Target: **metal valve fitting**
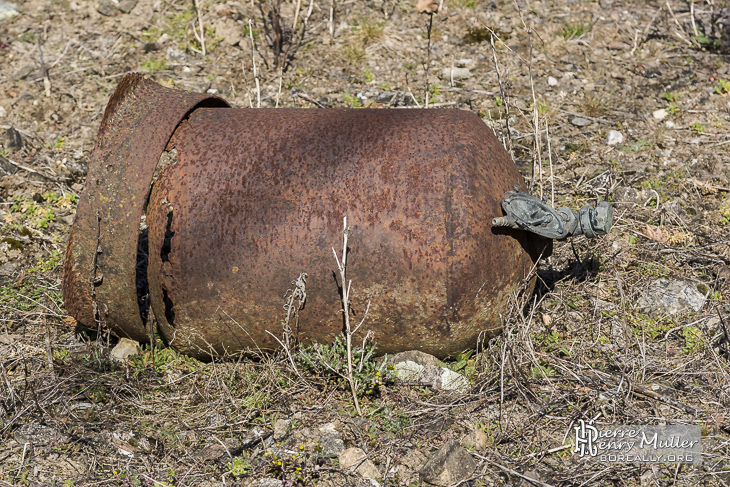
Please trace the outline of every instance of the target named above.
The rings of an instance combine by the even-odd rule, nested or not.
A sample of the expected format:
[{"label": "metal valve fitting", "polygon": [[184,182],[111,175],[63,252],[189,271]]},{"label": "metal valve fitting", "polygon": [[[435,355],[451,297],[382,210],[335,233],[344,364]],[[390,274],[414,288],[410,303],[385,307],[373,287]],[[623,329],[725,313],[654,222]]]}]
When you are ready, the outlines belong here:
[{"label": "metal valve fitting", "polygon": [[599,201],[595,208],[587,205],[580,209],[577,213],[566,206],[556,210],[542,200],[532,195],[519,191],[519,187],[515,187],[515,191],[510,191],[505,194],[501,202],[502,207],[507,215],[492,219],[492,225],[496,227],[506,227],[525,230],[547,238],[562,240],[575,235],[583,235],[590,238],[609,233],[613,222],[613,208],[607,201]]}]

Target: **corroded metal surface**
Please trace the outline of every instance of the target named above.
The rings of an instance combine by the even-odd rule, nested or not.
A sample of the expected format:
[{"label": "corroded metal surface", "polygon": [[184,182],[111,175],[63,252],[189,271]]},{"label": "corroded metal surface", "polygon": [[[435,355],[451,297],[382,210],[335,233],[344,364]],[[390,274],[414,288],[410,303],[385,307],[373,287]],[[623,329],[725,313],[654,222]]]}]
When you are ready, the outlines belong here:
[{"label": "corroded metal surface", "polygon": [[[332,246],[340,250],[342,217],[347,216],[352,228],[347,272],[353,282],[352,307],[360,318],[369,300],[373,303],[362,331],[373,330],[381,353],[417,349],[442,357],[473,347],[480,332],[490,337],[500,332],[500,315],[539,255],[550,255],[551,242],[519,230],[492,227],[492,219],[501,215],[500,197],[523,179],[497,139],[477,116],[460,110],[367,110],[225,109],[223,100],[165,89],[135,75],[124,79],[107,107],[67,251],[63,293],[68,311],[85,325],[103,319],[120,335],[143,340],[147,334],[137,302],[135,275],[139,220],[145,211],[149,232],[149,262],[147,272],[152,309],[165,339],[178,350],[199,356],[279,346],[266,330],[280,336],[285,292],[302,272],[307,272],[307,301],[294,331],[303,342],[329,342],[343,329]],[[144,207],[153,175],[164,148],[175,151],[177,159],[162,170]]]},{"label": "corroded metal surface", "polygon": [[[417,349],[443,357],[472,347],[482,330],[497,332],[510,295],[518,288],[540,250],[549,252],[550,242],[516,231],[492,232],[491,219],[500,214],[500,197],[523,179],[502,146],[476,115],[456,110],[308,110],[198,109],[178,128],[170,145],[177,150],[177,163],[164,169],[151,195],[148,210],[150,253],[149,275],[152,307],[164,334],[178,350],[197,355],[252,348],[275,349],[277,344],[265,330],[280,334],[285,292],[300,272],[308,272],[306,308],[300,313],[299,338],[308,341],[330,342],[342,329],[332,247],[341,246],[342,217],[346,215],[352,227],[348,273],[353,282],[354,309],[363,314],[368,298],[372,303],[364,328],[373,329],[380,353]],[[524,249],[532,244],[532,256]]]},{"label": "corroded metal surface", "polygon": [[99,320],[104,320],[117,334],[139,340],[147,339],[147,332],[140,316],[135,283],[138,230],[154,171],[162,151],[179,122],[196,106],[229,106],[223,100],[206,95],[188,93],[167,89],[135,73],[124,77],[107,105],[90,162],[85,189],[81,196],[65,257],[63,289],[64,301],[68,312],[80,322],[92,326]]}]

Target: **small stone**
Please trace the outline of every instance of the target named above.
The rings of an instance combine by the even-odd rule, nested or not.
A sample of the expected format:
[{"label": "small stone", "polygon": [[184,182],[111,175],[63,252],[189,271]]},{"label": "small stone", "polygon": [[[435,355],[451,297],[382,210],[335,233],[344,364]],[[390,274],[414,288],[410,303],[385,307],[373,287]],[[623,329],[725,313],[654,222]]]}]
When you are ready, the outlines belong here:
[{"label": "small stone", "polygon": [[529,470],[524,473],[524,476],[537,482],[532,482],[522,477],[516,487],[532,487],[536,485],[540,485],[537,483],[542,481],[542,480],[538,472],[534,470]]},{"label": "small stone", "polygon": [[10,152],[13,152],[23,147],[23,139],[21,135],[15,128],[11,126],[6,130],[5,135],[4,148]]},{"label": "small stone", "polygon": [[598,299],[593,299],[592,304],[596,310],[601,311],[611,311],[616,310],[616,304],[604,300]]},{"label": "small stone", "polygon": [[275,478],[262,478],[251,484],[251,487],[281,487],[282,483],[282,480]]},{"label": "small stone", "polygon": [[548,82],[549,86],[553,87],[558,85],[558,80],[552,76],[549,76],[548,78]]},{"label": "small stone", "polygon": [[292,430],[292,425],[291,420],[287,419],[280,419],[275,422],[273,429],[273,438],[277,441],[281,441],[289,435]]},{"label": "small stone", "polygon": [[641,204],[644,200],[642,196],[637,189],[631,187],[627,187],[619,186],[614,189],[614,201],[628,206],[632,206],[636,205]]},{"label": "small stone", "polygon": [[216,31],[216,35],[222,38],[227,45],[234,46],[240,43],[243,39],[243,31],[236,22],[236,21],[230,18],[222,18],[217,20],[214,24]]},{"label": "small stone", "polygon": [[0,118],[5,118],[8,116],[8,112],[7,111],[4,107],[0,106]]},{"label": "small stone", "polygon": [[451,391],[459,393],[465,393],[469,390],[470,386],[468,379],[462,375],[442,366],[440,377],[440,389],[446,391]]},{"label": "small stone", "polygon": [[587,126],[591,124],[591,121],[585,118],[581,117],[575,117],[571,119],[571,124],[578,127],[583,127]]},{"label": "small stone", "polygon": [[0,20],[11,18],[18,14],[17,10],[18,6],[13,3],[2,1],[0,0]]},{"label": "small stone", "polygon": [[462,445],[473,449],[479,451],[486,449],[489,444],[489,440],[486,434],[479,428],[474,428],[462,441]]},{"label": "small stone", "polygon": [[608,9],[612,8],[614,4],[614,0],[599,0],[599,6],[603,9]]},{"label": "small stone", "polygon": [[476,467],[476,462],[466,449],[460,446],[457,441],[453,439],[449,439],[429,460],[419,472],[421,480],[435,485],[444,487],[464,481],[471,476]]},{"label": "small stone", "polygon": [[75,219],[75,214],[71,214],[69,215],[68,215],[61,217],[61,221],[70,226],[71,225],[72,225]]},{"label": "small stone", "polygon": [[435,356],[416,350],[408,351],[397,353],[389,357],[389,362],[396,365],[401,362],[411,361],[424,367],[430,365],[435,366],[439,366],[440,362]]},{"label": "small stone", "polygon": [[68,440],[68,437],[55,428],[34,423],[25,423],[13,432],[13,438],[20,444],[24,444],[29,443],[35,446],[58,445]]},{"label": "small stone", "polygon": [[138,349],[139,343],[133,340],[126,338],[121,338],[117,345],[113,348],[110,354],[110,358],[118,362],[125,362],[129,357],[138,353]]},{"label": "small stone", "polygon": [[80,183],[75,183],[71,185],[71,189],[76,192],[79,192],[83,190],[84,189],[84,185]]},{"label": "small stone", "polygon": [[375,102],[381,104],[385,104],[390,103],[392,99],[396,96],[396,92],[390,91],[384,91],[377,95]]},{"label": "small stone", "polygon": [[123,0],[118,3],[117,8],[121,12],[126,14],[130,12],[136,5],[137,4],[137,0]]},{"label": "small stone", "polygon": [[668,116],[668,112],[664,109],[660,109],[653,112],[652,113],[653,118],[657,120],[662,120]]},{"label": "small stone", "polygon": [[7,277],[12,277],[15,273],[17,269],[15,265],[9,262],[7,262],[0,266],[0,278]]},{"label": "small stone", "polygon": [[112,1],[113,0],[101,0],[97,7],[97,11],[101,14],[105,16],[113,16],[117,14],[117,11]]},{"label": "small stone", "polygon": [[472,77],[472,73],[468,68],[464,67],[447,67],[442,70],[441,74],[441,78],[447,80],[453,79],[456,80],[461,80],[466,79]]},{"label": "small stone", "polygon": [[171,47],[168,47],[166,55],[168,59],[173,61],[180,62],[184,61],[185,60],[187,56],[186,56],[185,52],[175,49]]},{"label": "small stone", "polygon": [[698,290],[699,285],[691,281],[659,279],[649,283],[645,288],[639,291],[641,294],[637,302],[637,308],[654,315],[668,315],[679,313],[680,311],[693,310],[697,312],[701,309],[706,300],[706,293],[703,293]]},{"label": "small stone", "polygon": [[616,130],[610,130],[608,133],[607,140],[607,144],[610,146],[616,145],[622,143],[624,139],[624,137],[622,133]]},{"label": "small stone", "polygon": [[374,463],[368,459],[364,451],[359,448],[350,448],[339,453],[339,462],[341,469],[346,470],[355,469],[354,471],[365,478],[376,479],[380,477],[380,473]]},{"label": "small stone", "polygon": [[665,123],[665,127],[671,129],[676,127],[676,124],[674,122],[670,121],[666,121]]},{"label": "small stone", "polygon": [[334,433],[327,433],[320,437],[321,452],[323,456],[336,456],[345,450],[344,438],[342,434],[336,432]]},{"label": "small stone", "polygon": [[400,464],[409,469],[416,471],[422,469],[424,465],[428,462],[428,458],[425,453],[419,449],[413,449],[409,450],[403,457]]},{"label": "small stone", "polygon": [[29,75],[35,70],[35,66],[31,64],[27,64],[19,68],[12,76],[12,80],[17,81],[25,78]]}]

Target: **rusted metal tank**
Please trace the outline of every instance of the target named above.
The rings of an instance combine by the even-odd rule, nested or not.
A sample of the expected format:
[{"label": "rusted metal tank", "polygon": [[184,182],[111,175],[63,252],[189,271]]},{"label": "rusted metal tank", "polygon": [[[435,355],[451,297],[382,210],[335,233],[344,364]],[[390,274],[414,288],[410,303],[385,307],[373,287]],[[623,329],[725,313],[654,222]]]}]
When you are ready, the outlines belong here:
[{"label": "rusted metal tank", "polygon": [[[473,347],[479,334],[497,335],[510,295],[518,289],[539,255],[550,255],[552,241],[512,228],[493,227],[492,219],[502,216],[500,197],[524,181],[499,141],[476,115],[461,110],[234,109],[218,98],[166,89],[138,75],[129,75],[121,81],[104,114],[66,255],[63,291],[67,309],[78,321],[91,326],[102,320],[118,334],[142,341],[148,338],[144,301],[146,273],[152,309],[162,335],[175,348],[190,355],[207,356],[248,349],[275,349],[279,345],[267,331],[280,336],[285,293],[302,271],[307,273],[306,302],[295,331],[301,341],[329,342],[342,331],[343,324],[333,248],[341,248],[343,216],[351,225],[348,276],[353,281],[353,310],[361,317],[369,299],[372,304],[362,330],[372,330],[383,354],[414,348],[442,357]],[[142,215],[148,228],[148,249],[138,250]],[[159,170],[160,158],[174,160]]]}]

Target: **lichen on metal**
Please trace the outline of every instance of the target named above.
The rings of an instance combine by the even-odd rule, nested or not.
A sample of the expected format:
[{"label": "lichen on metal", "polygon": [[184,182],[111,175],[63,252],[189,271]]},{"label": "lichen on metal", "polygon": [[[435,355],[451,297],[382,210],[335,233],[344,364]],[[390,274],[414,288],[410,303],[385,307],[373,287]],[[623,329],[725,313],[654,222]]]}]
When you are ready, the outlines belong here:
[{"label": "lichen on metal", "polygon": [[[520,231],[492,226],[492,217],[501,214],[500,195],[524,181],[503,147],[481,120],[470,112],[457,110],[249,109],[224,108],[223,100],[173,91],[137,77],[123,80],[106,111],[90,167],[89,176],[67,252],[63,292],[69,312],[86,325],[102,320],[123,336],[144,340],[149,331],[142,321],[134,283],[140,217],[146,216],[149,259],[146,270],[151,306],[161,334],[171,346],[191,355],[209,356],[249,349],[273,349],[279,346],[269,333],[281,334],[284,296],[293,279],[306,271],[306,305],[299,312],[298,329],[292,331],[304,342],[331,342],[343,328],[332,247],[341,242],[341,221],[346,215],[351,226],[348,274],[353,282],[353,310],[359,317],[372,302],[364,328],[372,331],[382,353],[416,348],[443,358],[473,346],[480,332],[489,337],[501,332],[501,317],[512,294],[518,290],[539,256],[551,253],[551,241]],[[175,151],[176,161],[165,166],[149,191],[158,161],[164,150]]]}]

